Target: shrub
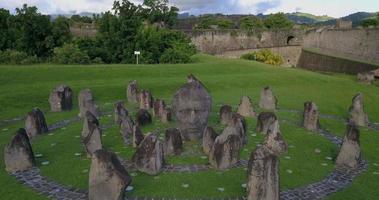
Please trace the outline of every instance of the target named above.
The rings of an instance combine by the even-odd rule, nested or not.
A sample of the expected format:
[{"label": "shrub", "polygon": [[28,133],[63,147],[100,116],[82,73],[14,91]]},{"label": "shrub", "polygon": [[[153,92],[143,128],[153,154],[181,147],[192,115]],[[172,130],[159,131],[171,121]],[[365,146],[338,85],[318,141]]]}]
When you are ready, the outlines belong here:
[{"label": "shrub", "polygon": [[90,63],[90,59],[87,53],[83,51],[80,50],[77,45],[71,44],[66,44],[61,47],[58,47],[54,49],[53,63],[54,62],[60,64],[88,64]]},{"label": "shrub", "polygon": [[272,65],[274,65],[278,66],[283,64],[283,60],[281,56],[276,54],[275,54],[269,50],[265,49],[254,52],[252,52],[241,56],[242,59],[250,60],[254,60],[260,62]]},{"label": "shrub", "polygon": [[171,48],[167,49],[166,49],[164,53],[161,55],[160,59],[160,63],[170,63],[174,64],[181,63],[189,63],[191,60],[190,55],[191,57],[191,55],[180,49],[176,49]]},{"label": "shrub", "polygon": [[92,62],[94,64],[103,64],[104,63],[102,59],[99,57],[97,57],[93,59]]},{"label": "shrub", "polygon": [[34,64],[38,62],[38,58],[35,56],[28,56],[27,53],[19,51],[13,50],[8,50],[4,51],[0,51],[0,63],[3,64]]}]

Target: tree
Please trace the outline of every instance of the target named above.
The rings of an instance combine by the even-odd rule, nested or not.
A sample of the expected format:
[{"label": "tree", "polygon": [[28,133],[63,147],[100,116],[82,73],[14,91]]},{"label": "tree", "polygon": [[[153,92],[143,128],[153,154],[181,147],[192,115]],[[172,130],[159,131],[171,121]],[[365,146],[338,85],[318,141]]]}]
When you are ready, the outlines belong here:
[{"label": "tree", "polygon": [[12,40],[10,33],[10,21],[12,16],[11,15],[9,11],[4,9],[0,9],[0,50],[4,50],[10,48],[13,41]]},{"label": "tree", "polygon": [[378,20],[373,18],[368,18],[370,19],[366,19],[362,21],[361,21],[360,25],[364,27],[369,27],[374,26],[374,27],[379,25],[379,21]]},{"label": "tree", "polygon": [[216,25],[217,23],[218,28],[223,29],[228,29],[232,28],[233,24],[233,23],[230,19],[226,19],[227,18],[223,19],[218,19]]},{"label": "tree", "polygon": [[16,16],[15,16],[17,28],[21,31],[21,36],[17,42],[17,48],[22,51],[24,51],[29,55],[36,55],[39,57],[46,57],[50,55],[54,46],[54,41],[52,37],[51,30],[51,26],[50,17],[39,13],[36,7],[28,7],[25,3],[22,8],[16,8]]},{"label": "tree", "polygon": [[52,27],[52,35],[54,40],[55,46],[61,46],[65,43],[69,41],[71,38],[70,32],[70,28],[69,19],[65,17],[61,16],[58,16],[54,21]]},{"label": "tree", "polygon": [[169,7],[168,4],[168,0],[144,0],[143,2],[143,6],[145,6],[144,12],[144,18],[145,18],[151,23],[157,23],[163,26],[166,26],[171,27],[177,22],[177,18],[179,9],[175,7]]},{"label": "tree", "polygon": [[283,13],[275,13],[277,14],[272,14],[267,17],[264,21],[264,24],[267,28],[272,29],[291,29],[293,26],[293,22],[289,20],[285,14]]},{"label": "tree", "polygon": [[259,18],[255,16],[250,16],[248,17],[243,17],[240,21],[240,29],[247,30],[252,31],[250,30],[257,29],[262,29],[264,26],[263,21]]},{"label": "tree", "polygon": [[93,21],[94,20],[90,17],[86,16],[74,15],[72,15],[70,19],[75,22],[84,23],[92,23]]}]

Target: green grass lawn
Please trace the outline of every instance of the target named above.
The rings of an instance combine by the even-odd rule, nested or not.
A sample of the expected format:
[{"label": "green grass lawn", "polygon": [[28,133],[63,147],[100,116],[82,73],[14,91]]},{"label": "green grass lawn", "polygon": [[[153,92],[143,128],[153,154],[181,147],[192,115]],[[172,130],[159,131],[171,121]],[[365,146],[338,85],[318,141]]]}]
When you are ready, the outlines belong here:
[{"label": "green grass lawn", "polygon": [[[379,100],[379,84],[365,85],[357,83],[354,76],[335,74],[323,74],[297,69],[276,67],[249,61],[216,58],[204,55],[195,55],[196,62],[191,64],[169,65],[106,65],[72,66],[39,65],[29,66],[0,66],[0,120],[10,119],[17,116],[23,116],[34,107],[39,107],[44,111],[49,124],[75,116],[79,113],[76,104],[71,112],[57,113],[49,112],[48,95],[55,86],[63,83],[68,85],[74,90],[76,103],[76,95],[82,89],[89,88],[93,91],[96,101],[103,111],[113,111],[113,102],[126,99],[126,85],[130,80],[137,79],[140,88],[149,89],[155,98],[162,98],[171,104],[171,99],[176,90],[186,81],[186,74],[193,73],[205,84],[213,98],[213,107],[209,122],[220,133],[223,127],[218,124],[217,113],[221,104],[231,104],[236,108],[242,95],[249,95],[256,105],[263,87],[270,85],[278,97],[280,108],[303,110],[304,101],[311,100],[316,102],[322,114],[330,114],[346,117],[353,96],[359,91],[365,95],[366,110],[371,121],[379,122],[379,108],[377,104]],[[242,196],[245,192],[241,185],[246,182],[246,168],[236,168],[224,172],[212,171],[193,173],[163,173],[158,176],[150,176],[137,172],[133,178],[134,190],[126,195],[130,196],[173,197],[179,198],[226,197]],[[288,123],[281,123],[282,134],[290,146],[288,153],[282,156],[280,162],[280,181],[281,189],[290,189],[320,180],[334,169],[333,161],[325,159],[328,157],[336,158],[338,148],[322,137]],[[88,188],[88,172],[90,165],[81,145],[79,136],[82,128],[82,121],[74,123],[63,129],[56,130],[53,134],[41,136],[32,141],[34,153],[43,155],[37,159],[37,163],[43,174],[58,182],[75,187],[84,189]],[[331,196],[331,199],[375,199],[379,194],[379,175],[375,175],[379,168],[373,163],[379,163],[379,132],[361,129],[361,142],[364,158],[369,161],[369,170],[359,177],[348,189]],[[23,127],[23,121],[11,125],[0,127],[0,188],[1,199],[45,199],[42,196],[23,186],[5,172],[3,158],[4,145],[9,142],[13,134],[19,127]],[[117,126],[104,130],[103,145],[125,159],[130,159],[134,148],[124,145]],[[206,164],[207,160],[202,153],[200,142],[185,143],[185,155],[178,157],[172,156],[167,159],[168,164]],[[263,140],[263,136],[255,133],[256,119],[247,119],[248,127],[249,143],[241,152],[241,158],[248,159],[250,153]],[[345,127],[340,121],[329,119],[321,119],[321,125],[338,136],[344,136]],[[144,133],[155,131],[163,136],[165,128],[175,127],[175,123],[163,124],[154,118],[153,124],[142,128]],[[278,112],[279,119],[302,120],[298,113]],[[113,114],[101,117],[100,124],[112,124]],[[133,116],[136,111],[136,105],[126,105]],[[42,166],[42,161],[49,161],[50,165]],[[321,149],[320,155],[314,152],[315,148]],[[181,184],[188,184],[189,188],[184,188]],[[222,193],[218,188],[225,188]],[[82,156],[75,156],[79,152]]]}]

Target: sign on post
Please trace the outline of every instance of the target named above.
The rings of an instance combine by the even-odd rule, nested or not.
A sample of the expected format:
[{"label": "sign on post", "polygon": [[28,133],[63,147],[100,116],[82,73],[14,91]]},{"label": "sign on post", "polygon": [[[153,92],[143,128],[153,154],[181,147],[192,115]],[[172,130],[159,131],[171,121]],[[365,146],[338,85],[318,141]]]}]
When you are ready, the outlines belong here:
[{"label": "sign on post", "polygon": [[136,63],[138,66],[139,63],[138,58],[141,53],[140,51],[134,51],[134,53],[136,56]]}]

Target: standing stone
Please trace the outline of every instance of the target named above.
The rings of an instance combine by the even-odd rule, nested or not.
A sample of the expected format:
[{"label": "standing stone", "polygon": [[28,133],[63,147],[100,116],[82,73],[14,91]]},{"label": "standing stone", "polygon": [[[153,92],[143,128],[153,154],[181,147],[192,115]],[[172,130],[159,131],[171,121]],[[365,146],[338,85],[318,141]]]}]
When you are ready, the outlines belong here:
[{"label": "standing stone", "polygon": [[209,163],[216,169],[223,170],[227,169],[231,167],[239,161],[239,155],[241,147],[242,147],[241,142],[241,138],[235,133],[231,133],[228,131],[234,131],[235,129],[229,127],[228,129],[228,127],[224,129],[223,133],[216,138],[209,155]]},{"label": "standing stone", "polygon": [[139,95],[139,97],[140,109],[144,109],[148,110],[152,108],[153,108],[153,98],[150,92],[146,90],[142,90],[142,91]]},{"label": "standing stone", "polygon": [[165,133],[165,139],[163,147],[164,153],[165,156],[174,154],[175,155],[179,155],[182,153],[183,149],[183,145],[181,135],[179,129],[175,128],[170,128],[172,129],[167,129]]},{"label": "standing stone", "polygon": [[264,144],[273,154],[278,155],[279,155],[286,152],[288,147],[286,143],[281,135],[280,129],[279,122],[280,121],[276,120],[274,122],[270,124],[268,128],[266,137],[264,143]]},{"label": "standing stone", "polygon": [[243,145],[247,144],[247,129],[246,122],[244,118],[244,117],[237,113],[234,113],[233,112],[232,117],[228,124],[228,127],[230,127],[234,128],[236,133],[241,139],[241,144],[243,144]]},{"label": "standing stone", "polygon": [[122,101],[120,101],[115,104],[115,123],[119,126],[121,126],[122,121],[128,116],[128,111],[126,110],[124,106],[124,102]]},{"label": "standing stone", "polygon": [[279,200],[279,164],[279,158],[274,154],[264,145],[257,148],[251,155],[248,164],[248,172],[247,195],[247,200]]},{"label": "standing stone", "polygon": [[137,103],[139,101],[138,88],[137,81],[135,80],[131,81],[130,81],[127,87],[127,96],[128,102],[133,103]]},{"label": "standing stone", "polygon": [[203,131],[207,124],[209,115],[211,108],[212,101],[211,97],[202,83],[193,77],[193,78],[181,87],[176,93],[173,98],[172,104],[173,108],[173,112],[178,124],[179,129],[182,135],[185,140],[197,140],[202,138]]},{"label": "standing stone", "polygon": [[153,133],[148,134],[145,138],[137,148],[136,151],[133,156],[132,159],[136,167],[139,171],[144,172],[150,175],[156,175],[160,173],[164,164],[164,160],[163,149],[162,145],[158,139],[157,135]]},{"label": "standing stone", "polygon": [[135,124],[131,117],[130,116],[126,116],[126,117],[122,119],[120,127],[120,134],[122,135],[125,144],[129,144],[130,142],[130,138],[132,137],[134,124]]},{"label": "standing stone", "polygon": [[190,83],[195,81],[199,81],[198,80],[193,74],[189,74],[187,77],[187,82]]},{"label": "standing stone", "polygon": [[360,139],[359,141],[360,134],[359,129],[353,124],[348,124],[347,127],[347,132],[344,138],[344,140],[338,156],[336,161],[336,165],[337,167],[346,168],[350,168],[354,169],[357,168],[361,160]]},{"label": "standing stone", "polygon": [[144,137],[144,136],[141,130],[138,125],[134,125],[133,128],[133,147],[138,147],[141,142],[143,141]]},{"label": "standing stone", "polygon": [[277,119],[276,115],[272,112],[263,112],[258,115],[258,117],[256,131],[258,133],[266,134],[268,129],[269,125],[276,121]]},{"label": "standing stone", "polygon": [[166,109],[166,105],[164,101],[165,100],[158,99],[154,102],[153,115],[158,117],[159,119],[163,114],[164,110]]},{"label": "standing stone", "polygon": [[73,105],[72,98],[73,93],[71,89],[67,86],[65,85],[61,85],[57,87],[50,93],[49,99],[50,107],[52,112],[56,112],[65,111],[71,110]]},{"label": "standing stone", "polygon": [[209,155],[212,148],[215,140],[218,135],[217,134],[212,127],[208,126],[207,126],[204,131],[203,136],[202,142],[203,150],[206,155]]},{"label": "standing stone", "polygon": [[102,145],[101,136],[102,135],[98,120],[97,119],[90,111],[87,111],[84,120],[82,134],[82,141],[85,147],[88,157],[92,157],[93,153],[98,150],[102,149]]},{"label": "standing stone", "polygon": [[95,117],[99,117],[99,114],[97,105],[95,105],[94,100],[92,93],[90,89],[85,89],[81,91],[80,91],[78,99],[79,103],[79,111],[80,109],[79,117],[83,118],[84,117],[85,117],[87,111],[91,112]]},{"label": "standing stone", "polygon": [[162,123],[169,123],[171,120],[171,109],[169,108],[165,108],[163,111],[162,115],[160,119]]},{"label": "standing stone", "polygon": [[141,126],[152,123],[152,118],[150,114],[147,110],[143,109],[139,109],[139,110],[136,114],[136,118],[137,124]]},{"label": "standing stone", "polygon": [[5,146],[4,152],[4,156],[5,168],[7,172],[11,173],[19,171],[23,171],[33,167],[34,165],[35,167],[35,160],[31,145],[27,134],[25,130],[26,129],[19,129],[16,134],[13,138],[10,143]]},{"label": "standing stone", "polygon": [[248,172],[247,195],[247,200],[279,200],[279,160],[278,156],[283,153],[287,151],[287,145],[280,133],[278,120],[276,120],[269,125],[267,133],[264,144],[256,149],[251,155],[248,164]]},{"label": "standing stone", "polygon": [[268,110],[275,110],[277,106],[277,100],[276,96],[274,96],[272,89],[270,87],[266,87],[261,91],[260,98],[259,106],[261,109]]},{"label": "standing stone", "polygon": [[253,106],[251,99],[247,96],[243,96],[240,101],[240,102],[237,113],[243,116],[244,117],[254,117],[256,116],[256,112],[255,114]]},{"label": "standing stone", "polygon": [[305,102],[304,105],[303,120],[303,124],[304,128],[311,131],[315,131],[319,129],[320,125],[319,120],[319,113],[317,105],[313,102]]},{"label": "standing stone", "polygon": [[225,125],[229,123],[232,117],[232,107],[229,105],[223,105],[220,109],[219,114],[220,122]]},{"label": "standing stone", "polygon": [[364,111],[364,105],[363,94],[359,93],[352,99],[352,104],[350,108],[349,109],[350,118],[349,119],[350,122],[358,126],[362,126],[366,127],[368,124],[368,117],[366,113]]},{"label": "standing stone", "polygon": [[43,112],[38,108],[34,108],[33,110],[28,113],[26,119],[25,124],[25,128],[28,135],[30,139],[31,139],[40,134],[48,132],[48,128],[46,122]]},{"label": "standing stone", "polygon": [[125,190],[132,180],[130,176],[126,170],[121,164],[119,160],[115,154],[111,152],[104,150],[97,150],[94,154],[92,158],[89,176],[89,200],[119,200],[124,199],[124,194]]},{"label": "standing stone", "polygon": [[366,72],[362,72],[357,74],[357,77],[358,81],[364,83],[369,84],[373,84],[375,80],[375,73],[370,71]]}]

